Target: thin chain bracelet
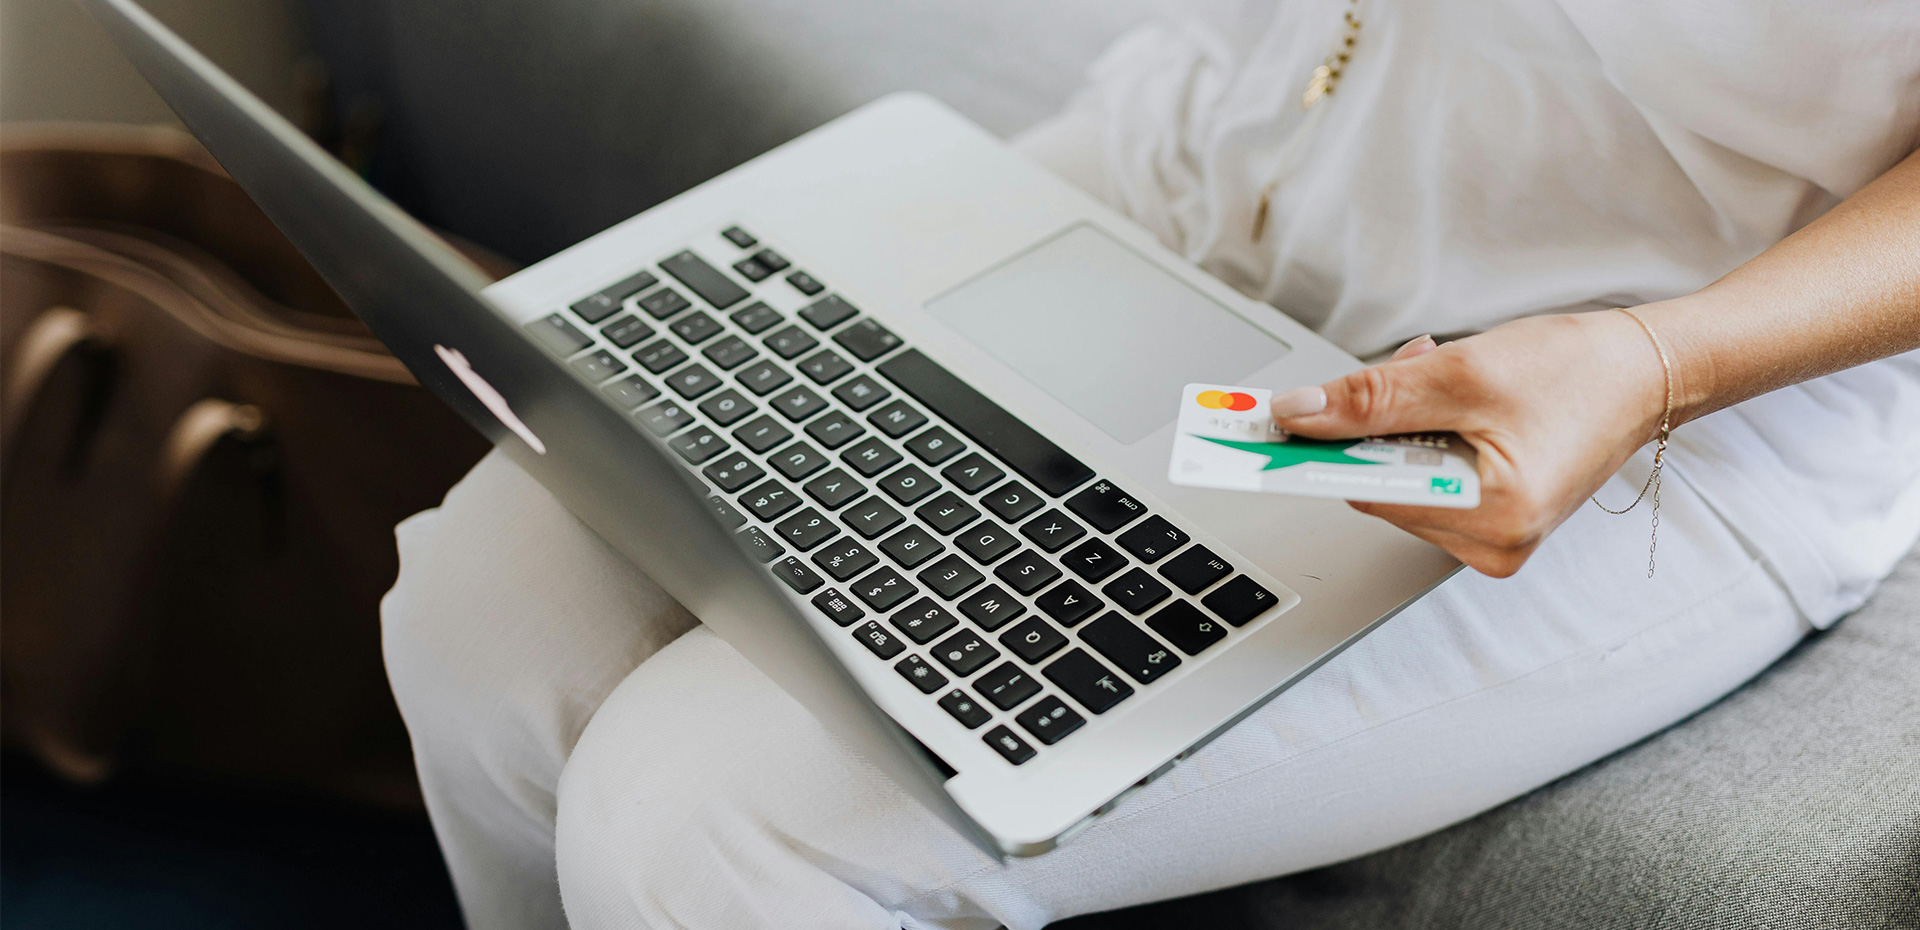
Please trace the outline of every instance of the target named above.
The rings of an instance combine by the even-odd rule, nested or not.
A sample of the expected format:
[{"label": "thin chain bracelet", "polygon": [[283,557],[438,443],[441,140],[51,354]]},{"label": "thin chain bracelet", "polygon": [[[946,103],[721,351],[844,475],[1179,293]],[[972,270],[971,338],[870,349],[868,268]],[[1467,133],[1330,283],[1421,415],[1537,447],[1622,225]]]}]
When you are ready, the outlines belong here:
[{"label": "thin chain bracelet", "polygon": [[1632,511],[1651,491],[1652,507],[1651,527],[1647,577],[1652,578],[1655,573],[1655,555],[1660,517],[1660,492],[1665,453],[1669,444],[1674,401],[1672,367],[1669,355],[1662,341],[1647,322],[1629,308],[1614,308],[1635,320],[1654,344],[1662,366],[1665,385],[1665,405],[1657,437],[1652,470],[1633,502],[1621,509],[1616,510],[1599,503],[1597,496],[1589,498],[1595,505],[1609,514],[1622,515]]}]

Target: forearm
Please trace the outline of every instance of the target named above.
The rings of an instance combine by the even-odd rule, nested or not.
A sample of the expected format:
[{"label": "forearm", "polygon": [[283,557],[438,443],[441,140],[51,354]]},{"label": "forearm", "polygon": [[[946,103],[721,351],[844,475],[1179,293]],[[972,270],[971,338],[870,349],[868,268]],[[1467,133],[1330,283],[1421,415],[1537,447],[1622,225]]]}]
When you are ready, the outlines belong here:
[{"label": "forearm", "polygon": [[1768,391],[1920,347],[1920,151],[1823,216],[1696,294],[1636,309],[1666,343],[1674,361],[1676,422],[1698,417]]}]

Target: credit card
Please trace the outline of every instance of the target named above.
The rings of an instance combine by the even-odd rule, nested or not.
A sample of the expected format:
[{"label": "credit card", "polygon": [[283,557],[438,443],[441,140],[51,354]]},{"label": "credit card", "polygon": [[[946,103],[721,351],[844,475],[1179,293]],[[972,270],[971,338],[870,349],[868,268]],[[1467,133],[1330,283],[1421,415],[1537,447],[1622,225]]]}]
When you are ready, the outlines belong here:
[{"label": "credit card", "polygon": [[1268,407],[1271,390],[1197,383],[1184,388],[1169,469],[1169,480],[1181,485],[1386,503],[1470,509],[1480,503],[1475,450],[1456,435],[1442,433],[1325,441],[1291,436],[1274,426]]}]

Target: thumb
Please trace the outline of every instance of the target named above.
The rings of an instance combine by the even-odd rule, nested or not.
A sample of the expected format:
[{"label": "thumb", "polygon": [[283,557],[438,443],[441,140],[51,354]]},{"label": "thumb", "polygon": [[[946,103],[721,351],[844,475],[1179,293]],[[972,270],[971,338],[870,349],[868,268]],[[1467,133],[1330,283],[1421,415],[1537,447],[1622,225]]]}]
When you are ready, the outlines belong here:
[{"label": "thumb", "polygon": [[1289,432],[1312,438],[1334,439],[1453,429],[1460,411],[1458,403],[1445,391],[1432,353],[1362,369],[1321,385],[1297,388],[1274,396],[1270,404],[1275,423]]}]

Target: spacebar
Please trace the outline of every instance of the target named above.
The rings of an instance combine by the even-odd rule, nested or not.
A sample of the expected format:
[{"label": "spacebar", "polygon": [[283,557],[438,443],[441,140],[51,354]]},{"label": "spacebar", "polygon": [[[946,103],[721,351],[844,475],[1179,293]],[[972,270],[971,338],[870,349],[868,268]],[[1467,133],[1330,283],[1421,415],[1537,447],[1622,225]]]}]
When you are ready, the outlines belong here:
[{"label": "spacebar", "polygon": [[1057,498],[1093,477],[1093,471],[1051,441],[915,349],[909,349],[876,368],[885,377],[1048,494]]}]

